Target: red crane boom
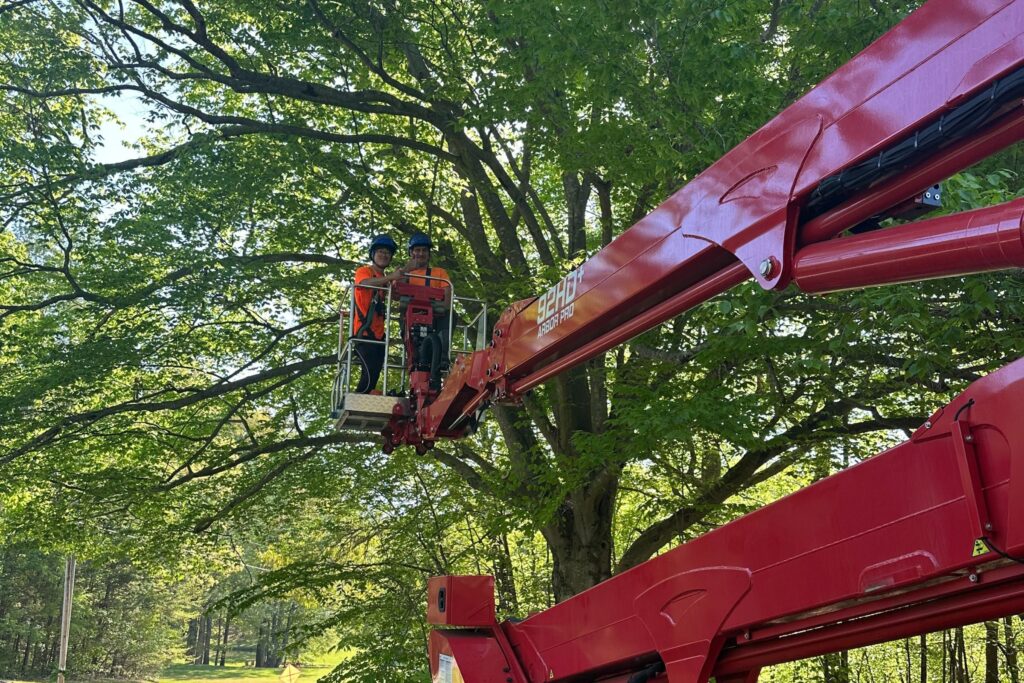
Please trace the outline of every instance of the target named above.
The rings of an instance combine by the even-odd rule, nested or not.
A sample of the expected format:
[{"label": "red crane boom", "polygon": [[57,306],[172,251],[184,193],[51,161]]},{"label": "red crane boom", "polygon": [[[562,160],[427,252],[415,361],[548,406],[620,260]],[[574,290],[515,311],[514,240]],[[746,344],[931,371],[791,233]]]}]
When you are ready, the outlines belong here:
[{"label": "red crane boom", "polygon": [[384,431],[387,450],[404,443],[427,449],[437,438],[463,436],[489,401],[510,401],[544,381],[752,277],[766,288],[784,288],[792,282],[809,292],[889,283],[914,278],[948,276],[1024,265],[1020,219],[1024,210],[1017,204],[889,229],[879,235],[836,240],[827,247],[814,246],[919,194],[941,180],[1024,137],[1024,34],[1024,3],[1017,0],[931,0],[656,208],[544,294],[515,304],[499,317],[490,347],[456,363],[441,392],[422,407],[397,413]]},{"label": "red crane boom", "polygon": [[[504,401],[752,277],[767,289],[794,285],[809,293],[1024,266],[1024,200],[836,239],[841,232],[888,212],[952,174],[1021,139],[1024,132],[1024,0],[931,0],[542,295],[518,302],[500,316],[489,348],[459,361],[441,390],[396,411],[384,433],[388,449],[405,442],[426,450],[438,438],[463,436],[489,401]],[[532,683],[574,681],[704,683],[709,680],[751,683],[770,664],[1024,611],[1024,423],[1017,414],[1024,403],[1024,361],[1018,361],[976,382],[922,425],[907,442],[670,551],[521,622],[496,622],[491,577],[438,576],[428,584],[428,620],[449,627],[430,634],[431,670],[435,683]]]}]

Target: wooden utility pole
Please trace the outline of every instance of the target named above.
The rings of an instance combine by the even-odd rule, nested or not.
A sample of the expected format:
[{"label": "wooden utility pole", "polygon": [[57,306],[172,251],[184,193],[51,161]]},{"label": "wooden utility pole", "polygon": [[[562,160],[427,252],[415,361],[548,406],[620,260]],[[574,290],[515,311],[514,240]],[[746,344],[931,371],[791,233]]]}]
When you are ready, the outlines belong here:
[{"label": "wooden utility pole", "polygon": [[57,683],[65,683],[65,671],[69,636],[70,616],[75,577],[76,562],[73,556],[69,555],[66,562],[63,599],[61,614],[61,628],[59,652]]}]

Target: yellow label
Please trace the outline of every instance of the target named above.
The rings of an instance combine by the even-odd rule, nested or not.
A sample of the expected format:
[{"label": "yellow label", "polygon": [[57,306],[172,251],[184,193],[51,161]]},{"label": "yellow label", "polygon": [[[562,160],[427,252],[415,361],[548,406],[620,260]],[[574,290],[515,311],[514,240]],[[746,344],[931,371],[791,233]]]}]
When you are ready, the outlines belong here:
[{"label": "yellow label", "polygon": [[990,551],[983,537],[975,540],[973,549],[972,556],[975,557],[986,554]]}]

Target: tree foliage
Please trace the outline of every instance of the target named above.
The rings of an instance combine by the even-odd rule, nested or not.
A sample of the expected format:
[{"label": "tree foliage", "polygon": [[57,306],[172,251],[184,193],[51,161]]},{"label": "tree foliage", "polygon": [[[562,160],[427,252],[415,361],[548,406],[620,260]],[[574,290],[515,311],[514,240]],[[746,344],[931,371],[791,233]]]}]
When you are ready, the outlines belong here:
[{"label": "tree foliage", "polygon": [[[45,541],[52,528],[95,552],[188,564],[225,540],[296,522],[295,564],[266,578],[267,590],[343,591],[338,613],[353,625],[369,604],[379,606],[354,632],[357,646],[386,643],[407,653],[418,637],[421,581],[429,573],[494,570],[507,612],[529,610],[565,598],[757,504],[775,476],[798,486],[879,449],[969,382],[1021,352],[1020,278],[1003,274],[816,298],[743,286],[539,388],[520,409],[500,407],[472,441],[443,444],[422,459],[405,452],[385,460],[372,437],[333,433],[326,410],[340,288],[372,233],[427,229],[458,290],[500,305],[542,291],[905,15],[917,3],[896,1],[849,4],[802,0],[631,2],[305,2],[276,8],[243,0],[176,1],[18,0],[0,6],[0,315],[0,497],[7,528]],[[964,206],[1016,193],[1015,157],[961,178],[945,193]],[[125,109],[137,109],[146,125],[129,158],[108,159],[110,125]],[[366,668],[387,679],[415,678],[413,660],[376,658],[374,667],[410,661],[402,672]]]},{"label": "tree foliage", "polygon": [[[76,593],[73,609],[74,629],[71,634],[67,670],[73,677],[138,677],[155,673],[176,655],[179,647],[176,624],[185,592],[167,575],[147,574],[123,561],[108,563],[87,563],[80,565],[76,574]],[[63,557],[42,552],[30,543],[0,544],[0,674],[17,678],[45,677],[57,670],[64,569]]]}]

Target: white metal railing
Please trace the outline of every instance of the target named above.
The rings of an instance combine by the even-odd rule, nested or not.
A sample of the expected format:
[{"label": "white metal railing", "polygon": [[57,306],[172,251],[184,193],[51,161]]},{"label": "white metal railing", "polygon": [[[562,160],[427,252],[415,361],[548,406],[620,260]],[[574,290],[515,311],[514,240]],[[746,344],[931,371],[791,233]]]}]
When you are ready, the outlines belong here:
[{"label": "white metal railing", "polygon": [[[398,396],[405,395],[408,390],[406,349],[400,334],[395,334],[400,328],[400,320],[404,307],[392,297],[392,287],[359,285],[360,288],[375,290],[385,299],[384,340],[356,339],[358,316],[355,300],[355,284],[346,284],[341,297],[337,353],[337,369],[332,383],[331,402],[331,417],[338,417],[346,395],[352,391],[354,344],[380,344],[384,346],[384,360],[381,372],[381,394]],[[411,277],[444,282],[451,294],[448,321],[446,374],[454,357],[483,349],[487,342],[487,304],[483,300],[456,296],[451,280],[425,275],[416,275]]]}]

